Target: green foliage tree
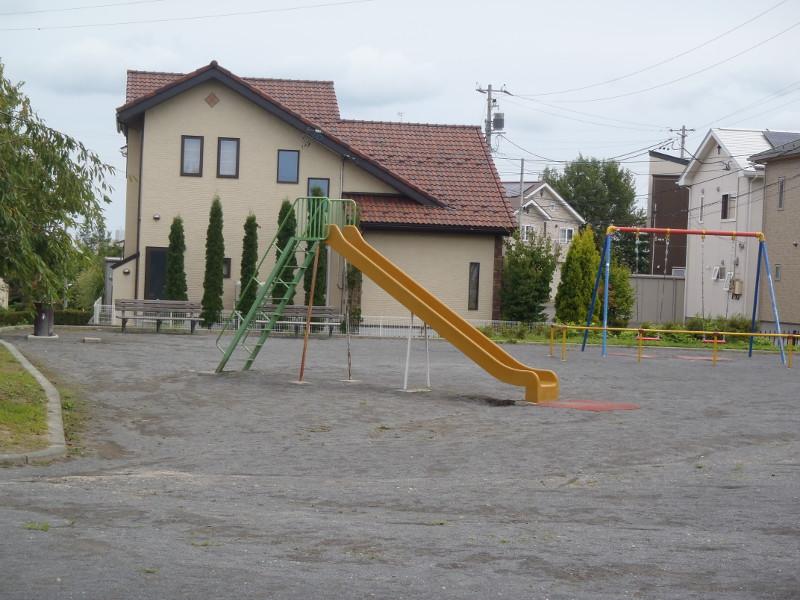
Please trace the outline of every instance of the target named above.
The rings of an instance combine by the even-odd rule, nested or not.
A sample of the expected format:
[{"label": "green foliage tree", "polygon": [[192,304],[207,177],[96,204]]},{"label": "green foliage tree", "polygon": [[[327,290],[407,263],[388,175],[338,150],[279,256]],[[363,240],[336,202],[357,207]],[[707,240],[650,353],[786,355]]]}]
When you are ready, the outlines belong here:
[{"label": "green foliage tree", "polygon": [[224,254],[223,217],[221,203],[219,197],[215,195],[211,206],[206,241],[206,251],[205,272],[203,286],[202,309],[201,316],[203,325],[209,328],[220,319],[223,306],[222,298],[223,290]]},{"label": "green foliage tree", "polygon": [[90,310],[96,300],[104,294],[105,288],[105,257],[121,256],[121,248],[112,241],[108,232],[95,231],[89,234],[84,228],[78,233],[79,245],[82,249],[82,267],[70,287],[65,302],[65,306],[76,306],[84,310]]},{"label": "green foliage tree", "polygon": [[609,276],[608,325],[612,327],[627,327],[630,320],[635,299],[633,287],[630,282],[630,270],[625,266],[616,261],[612,261]]},{"label": "green foliage tree", "polygon": [[17,294],[46,306],[56,300],[85,263],[84,250],[71,233],[86,224],[101,230],[103,221],[101,202],[109,202],[110,187],[104,180],[115,171],[76,139],[48,127],[34,111],[20,84],[15,84],[4,77],[4,66],[0,61],[0,276],[9,281]]},{"label": "green foliage tree", "polygon": [[240,268],[240,274],[241,294],[238,305],[238,309],[244,316],[249,311],[256,298],[257,286],[251,282],[255,276],[258,257],[258,225],[255,215],[251,214],[245,219],[244,230],[243,247]]},{"label": "green foliage tree", "polygon": [[[297,235],[297,222],[295,213],[292,204],[287,200],[283,200],[278,217],[278,225],[279,227],[276,238],[276,262],[289,241],[289,240]],[[284,281],[290,281],[294,278],[294,274],[297,266],[296,256],[293,252],[279,277]],[[288,287],[282,284],[276,283],[273,288],[273,302],[277,303],[286,293]],[[293,299],[290,299],[289,304],[293,304]]]},{"label": "green foliage tree", "polygon": [[[327,249],[324,243],[320,242],[315,288],[314,292],[313,305],[324,306],[326,303],[326,287],[327,265]],[[313,267],[313,261],[311,266],[304,274],[304,302],[308,306],[312,279]],[[316,197],[323,197],[322,189],[318,187],[314,187],[311,191],[311,196]],[[314,242],[309,242],[306,249],[310,251],[313,247]]]},{"label": "green foliage tree", "polygon": [[166,270],[165,293],[167,300],[188,300],[186,278],[184,262],[184,256],[186,248],[185,241],[183,221],[181,217],[176,216],[171,225],[169,237],[169,244],[166,259]]},{"label": "green foliage tree", "polygon": [[512,238],[506,240],[501,295],[502,318],[506,320],[523,321],[545,321],[544,307],[550,296],[550,288],[557,261],[557,253],[548,237],[543,235],[530,234],[527,241],[522,241],[517,230]]},{"label": "green foliage tree", "polygon": [[[546,168],[542,178],[571,204],[598,233],[596,243],[599,248],[609,224],[621,226],[643,226],[646,220],[644,211],[636,206],[636,196],[634,176],[632,172],[622,167],[617,162],[585,157],[579,155],[577,159],[567,164],[562,173]],[[623,263],[635,270],[635,235],[622,235],[614,245],[614,251]],[[649,272],[649,251],[644,243],[640,247],[640,272]]]},{"label": "green foliage tree", "polygon": [[593,230],[588,227],[573,237],[561,271],[561,278],[555,300],[556,320],[565,323],[580,323],[585,319],[600,259],[600,255],[596,247]]}]

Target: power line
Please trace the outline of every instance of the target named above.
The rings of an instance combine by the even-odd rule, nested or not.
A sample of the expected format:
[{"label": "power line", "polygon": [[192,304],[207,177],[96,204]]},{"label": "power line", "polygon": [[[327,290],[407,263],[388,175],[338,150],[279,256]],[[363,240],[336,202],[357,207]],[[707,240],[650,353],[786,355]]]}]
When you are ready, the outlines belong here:
[{"label": "power line", "polygon": [[569,103],[585,103],[611,100],[636,95],[665,87],[703,73],[729,62],[741,56],[758,48],[800,26],[799,20],[788,27],[769,37],[739,52],[705,67],[682,76],[651,86],[632,91],[609,96],[600,97],[580,100],[561,100],[558,102]]},{"label": "power line", "polygon": [[203,15],[185,16],[98,23],[66,25],[38,26],[12,27],[0,28],[0,31],[32,31],[77,29],[145,24],[152,24],[172,22],[206,20],[242,16],[248,16],[272,13],[294,12],[318,8],[333,7],[371,3],[380,0],[345,0],[338,2],[328,2],[306,5],[232,12]]},{"label": "power line", "polygon": [[[660,129],[656,126],[650,126],[646,129],[640,126],[627,126],[615,124],[598,122],[556,113],[541,109],[521,104],[521,103],[506,99],[506,102],[518,106],[537,112],[564,119],[587,124],[605,127],[609,127],[615,129],[625,129],[637,131],[656,131]],[[532,102],[536,100],[530,100],[514,95],[522,100],[526,100]],[[593,115],[599,118],[609,118],[596,115]]]},{"label": "power line", "polygon": [[77,11],[101,8],[118,7],[124,6],[162,2],[167,0],[130,0],[122,2],[79,6],[73,7],[29,10],[5,12],[0,13],[0,16],[16,16],[36,14]]},{"label": "power line", "polygon": [[682,52],[627,74],[593,84],[563,90],[523,95],[528,98],[553,95],[559,95],[593,88],[617,82],[648,71],[678,59],[704,47],[740,29],[779,7],[789,0],[782,0],[776,4],[738,25],[700,44]]},{"label": "power line", "polygon": [[791,91],[791,88],[800,84],[800,80],[796,80],[783,88],[756,101],[699,126],[698,129],[703,129],[726,118],[744,111],[748,109],[759,105],[777,97],[798,91],[797,89]]}]

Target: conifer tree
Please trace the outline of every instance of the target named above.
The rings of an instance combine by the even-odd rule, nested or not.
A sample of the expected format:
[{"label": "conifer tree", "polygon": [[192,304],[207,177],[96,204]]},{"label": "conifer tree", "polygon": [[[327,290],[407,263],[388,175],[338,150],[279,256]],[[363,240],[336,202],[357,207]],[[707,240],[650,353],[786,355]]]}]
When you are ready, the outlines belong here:
[{"label": "conifer tree", "polygon": [[243,315],[247,314],[256,298],[257,285],[251,282],[255,274],[258,258],[258,226],[255,215],[250,214],[245,221],[244,228],[243,248],[240,269],[240,278],[241,294],[238,305],[238,309]]},{"label": "conifer tree", "polygon": [[593,230],[588,227],[573,238],[561,272],[561,278],[555,300],[556,320],[563,323],[581,323],[586,317],[588,305],[591,298],[595,277],[599,264],[600,256],[595,244]]},{"label": "conifer tree", "polygon": [[501,293],[501,302],[503,319],[517,321],[545,321],[544,307],[550,297],[550,288],[557,261],[557,253],[554,249],[549,238],[532,233],[527,241],[521,240],[518,230],[506,243]]},{"label": "conifer tree", "polygon": [[[276,238],[276,261],[278,260],[282,251],[287,245],[290,239],[297,234],[296,230],[297,226],[296,216],[292,204],[287,200],[283,200],[278,217],[278,225],[279,229]],[[289,257],[285,267],[280,275],[280,279],[287,282],[294,278],[294,273],[297,265],[295,253]],[[273,302],[278,303],[286,293],[288,287],[279,283],[275,283],[273,290]],[[293,299],[289,299],[289,304],[293,304]]]},{"label": "conifer tree", "polygon": [[[611,327],[627,327],[629,321],[632,315],[633,304],[635,300],[634,291],[630,281],[630,270],[618,261],[613,261],[609,275],[609,291],[608,324]],[[599,297],[602,298],[602,288]]]},{"label": "conifer tree", "polygon": [[186,248],[185,243],[183,221],[181,217],[176,216],[171,225],[169,237],[169,245],[166,258],[166,271],[165,294],[167,300],[188,300],[186,277],[184,263],[184,256]]},{"label": "conifer tree", "polygon": [[211,205],[206,242],[206,256],[201,315],[203,326],[210,328],[214,324],[220,320],[222,308],[224,257],[223,217],[221,203],[219,197],[215,195]]}]

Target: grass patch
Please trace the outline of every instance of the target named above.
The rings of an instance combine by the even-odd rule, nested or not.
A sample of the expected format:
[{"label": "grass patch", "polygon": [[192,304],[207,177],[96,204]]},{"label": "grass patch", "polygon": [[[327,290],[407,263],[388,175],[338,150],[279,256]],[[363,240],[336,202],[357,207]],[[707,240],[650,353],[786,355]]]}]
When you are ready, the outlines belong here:
[{"label": "grass patch", "polygon": [[0,346],[0,451],[7,453],[40,449],[47,446],[46,395],[34,378],[24,369],[5,347]]},{"label": "grass patch", "polygon": [[89,417],[87,405],[85,399],[74,390],[70,388],[59,386],[59,391],[61,396],[62,416],[64,428],[64,433],[69,455],[81,455],[85,452],[82,442],[82,435]]},{"label": "grass patch", "polygon": [[24,529],[29,530],[47,532],[50,528],[50,524],[47,522],[43,522],[29,521],[31,522],[26,522],[23,526]]}]

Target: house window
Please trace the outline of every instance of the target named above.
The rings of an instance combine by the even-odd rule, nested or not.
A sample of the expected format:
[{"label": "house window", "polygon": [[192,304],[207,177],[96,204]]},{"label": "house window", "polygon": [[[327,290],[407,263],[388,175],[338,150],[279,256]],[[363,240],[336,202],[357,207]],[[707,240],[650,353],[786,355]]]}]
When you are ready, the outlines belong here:
[{"label": "house window", "polygon": [[778,201],[777,206],[778,210],[783,210],[784,208],[785,181],[785,177],[780,177],[778,181]]},{"label": "house window", "polygon": [[318,191],[317,196],[325,197],[329,197],[329,191],[330,179],[326,178],[308,178],[307,195],[310,197],[315,195],[314,190]]},{"label": "house window", "polygon": [[520,237],[522,241],[529,241],[533,236],[535,232],[535,225],[527,224],[523,224],[521,227]]},{"label": "house window", "polygon": [[731,220],[735,219],[735,209],[736,207],[735,198],[731,198],[729,194],[723,194],[721,201],[721,220]]},{"label": "house window", "polygon": [[704,219],[704,197],[702,194],[700,197],[699,213],[699,217],[698,219],[699,223],[703,223]]},{"label": "house window", "polygon": [[293,150],[278,150],[278,162],[277,183],[289,183],[296,184],[299,180],[299,151]]},{"label": "house window", "polygon": [[776,282],[781,280],[782,269],[782,265],[780,264],[775,264],[775,274],[774,278]]},{"label": "house window", "polygon": [[231,258],[224,258],[223,267],[223,279],[227,279],[231,278]]},{"label": "house window", "polygon": [[180,174],[183,176],[202,176],[203,150],[203,144],[204,138],[201,136],[193,136],[183,135],[181,138],[181,169]]},{"label": "house window", "polygon": [[573,238],[574,232],[573,228],[562,227],[560,230],[559,240],[561,244],[569,244]]},{"label": "house window", "polygon": [[479,285],[480,263],[476,262],[470,262],[469,265],[468,299],[468,310],[478,310],[478,297]]},{"label": "house window", "polygon": [[238,178],[239,174],[239,148],[240,142],[239,138],[227,138],[219,137],[218,143],[217,177],[224,178]]}]

